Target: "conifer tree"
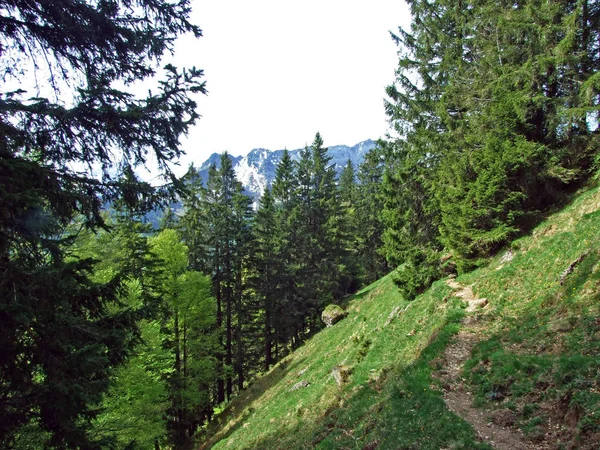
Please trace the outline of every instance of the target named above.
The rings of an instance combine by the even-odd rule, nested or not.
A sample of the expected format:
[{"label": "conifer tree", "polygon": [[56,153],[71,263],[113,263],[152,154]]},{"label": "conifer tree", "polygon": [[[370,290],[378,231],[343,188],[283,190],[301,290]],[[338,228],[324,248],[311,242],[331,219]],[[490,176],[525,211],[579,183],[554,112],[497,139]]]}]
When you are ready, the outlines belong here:
[{"label": "conifer tree", "polygon": [[280,257],[276,224],[276,209],[271,190],[267,188],[261,199],[259,207],[253,225],[252,256],[250,260],[251,278],[251,283],[262,302],[263,319],[264,363],[264,370],[268,370],[275,361],[273,351],[275,342],[276,304],[279,291],[277,287],[278,281],[278,266],[277,261]]},{"label": "conifer tree", "polygon": [[368,284],[388,273],[388,266],[384,257],[381,253],[382,246],[383,222],[381,215],[383,208],[383,201],[381,184],[383,180],[383,163],[381,151],[379,146],[366,154],[357,174],[359,182],[357,189],[355,213],[357,255],[363,275],[363,283]]},{"label": "conifer tree", "polygon": [[[119,275],[104,284],[91,281],[93,261],[65,259],[64,230],[76,214],[82,216],[86,227],[98,227],[103,225],[102,205],[118,198],[142,211],[154,208],[159,194],[167,194],[169,186],[156,189],[127,175],[153,156],[167,183],[174,179],[168,165],[182,154],[178,140],[199,117],[190,94],[204,92],[200,70],[178,71],[174,66],[165,67],[164,78],[153,92],[141,98],[121,88],[153,77],[165,51],[171,51],[175,38],[185,32],[200,36],[200,29],[189,22],[190,2],[139,1],[134,7],[129,1],[85,2],[67,0],[59,2],[3,2],[1,20],[3,90],[0,94],[0,273],[0,301],[1,319],[0,395],[4,401],[0,413],[0,447],[8,448],[31,427],[43,430],[41,441],[48,446],[93,448],[87,429],[96,412],[92,407],[107,389],[112,369],[124,361],[138,334],[135,317],[122,311],[113,315],[111,307],[118,303]],[[38,86],[27,85],[35,75],[39,80]]]},{"label": "conifer tree", "polygon": [[[232,370],[236,371],[238,388],[242,388],[244,380],[243,365],[243,338],[242,334],[244,282],[243,277],[245,255],[249,239],[250,206],[251,200],[243,194],[243,187],[236,177],[228,153],[222,153],[220,161],[218,170],[215,165],[210,168],[206,187],[201,190],[201,200],[199,206],[202,210],[200,222],[204,229],[200,232],[203,236],[206,266],[213,279],[213,291],[217,300],[216,325],[223,330],[223,354],[220,363],[221,374],[217,387],[217,402],[221,402],[233,395],[233,381]],[[195,225],[190,225],[191,231]]]},{"label": "conifer tree", "polygon": [[359,286],[363,277],[361,274],[364,270],[359,259],[359,253],[358,244],[360,237],[360,225],[357,214],[357,206],[359,199],[359,189],[356,183],[356,173],[352,162],[349,158],[340,176],[338,188],[339,203],[339,220],[337,220],[340,232],[341,246],[342,253],[338,256],[339,260],[341,280],[341,289],[344,294],[356,290]]},{"label": "conifer tree", "polygon": [[[338,262],[341,252],[341,239],[339,201],[336,186],[336,173],[334,167],[330,165],[331,157],[327,155],[327,149],[323,145],[322,137],[317,133],[310,149],[312,158],[311,191],[312,200],[309,209],[309,229],[314,245],[312,249],[310,262],[315,273],[315,293],[316,309],[321,307],[341,294],[338,284],[340,269]],[[316,310],[313,314],[318,315],[320,311]]]},{"label": "conifer tree", "polygon": [[566,189],[586,179],[597,148],[596,124],[589,119],[597,114],[598,98],[591,64],[598,61],[598,9],[593,2],[543,2],[532,0],[517,3],[425,1],[409,1],[413,18],[412,31],[400,30],[394,37],[402,48],[395,85],[388,88],[387,111],[401,138],[386,146],[385,217],[384,250],[391,264],[400,264],[398,280],[410,297],[424,288],[439,274],[439,257],[442,246],[453,254],[459,270],[466,270],[496,251],[510,239],[526,230],[536,221],[540,211],[555,203]]},{"label": "conifer tree", "polygon": [[185,188],[185,193],[182,199],[183,213],[179,223],[179,227],[184,241],[188,247],[190,260],[189,265],[190,269],[206,273],[211,272],[207,257],[209,232],[207,227],[210,222],[206,217],[207,213],[206,209],[208,205],[205,200],[209,193],[203,191],[204,187],[198,169],[191,164],[184,178]]},{"label": "conifer tree", "polygon": [[310,149],[307,147],[300,152],[300,158],[296,167],[296,178],[297,182],[295,195],[296,199],[289,218],[290,229],[294,230],[292,235],[293,241],[290,258],[290,280],[294,287],[294,294],[289,305],[290,329],[290,336],[293,349],[302,343],[304,331],[307,327],[307,320],[310,314],[314,315],[316,304],[316,281],[315,252],[314,219],[311,214],[314,200],[312,189],[312,161]]},{"label": "conifer tree", "polygon": [[275,211],[275,228],[273,253],[277,256],[275,263],[277,264],[275,286],[276,290],[273,308],[273,317],[275,353],[275,360],[279,359],[282,353],[283,347],[291,341],[297,327],[298,317],[298,307],[302,302],[297,284],[299,280],[296,276],[300,268],[299,256],[300,242],[302,238],[300,231],[297,226],[297,210],[298,200],[297,193],[299,180],[295,165],[286,149],[277,167],[275,179],[272,186]]}]

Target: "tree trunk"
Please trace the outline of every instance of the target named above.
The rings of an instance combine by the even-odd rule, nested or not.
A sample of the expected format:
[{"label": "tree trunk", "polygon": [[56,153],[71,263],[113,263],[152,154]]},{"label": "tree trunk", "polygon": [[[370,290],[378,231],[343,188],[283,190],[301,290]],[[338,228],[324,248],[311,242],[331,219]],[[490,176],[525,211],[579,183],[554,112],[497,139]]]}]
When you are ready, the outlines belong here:
[{"label": "tree trunk", "polygon": [[[225,287],[226,317],[226,348],[225,363],[229,369],[232,365],[233,355],[232,342],[233,338],[232,321],[232,298],[231,275],[231,267],[229,249],[226,261],[226,269],[227,279]],[[228,374],[226,381],[226,393],[227,399],[231,398],[233,390],[233,383],[232,376]]]},{"label": "tree trunk", "polygon": [[271,320],[271,314],[269,302],[266,302],[265,309],[265,322],[264,326],[265,342],[265,370],[267,372],[273,363],[272,354],[272,343]]},{"label": "tree trunk", "polygon": [[242,302],[242,268],[240,263],[236,271],[236,287],[235,291],[236,303],[236,314],[237,318],[236,327],[236,364],[238,391],[242,391],[244,382],[243,363],[243,353],[242,330],[243,321]]},{"label": "tree trunk", "polygon": [[[215,268],[215,296],[217,301],[216,324],[219,331],[222,331],[223,321],[222,299],[221,278],[220,267],[219,248],[217,244],[215,251],[216,255]],[[225,385],[223,377],[224,367],[224,356],[222,351],[219,351],[218,356],[218,371],[219,377],[217,381],[217,403],[219,404],[225,402]],[[220,344],[222,350],[222,335],[219,335]]]}]

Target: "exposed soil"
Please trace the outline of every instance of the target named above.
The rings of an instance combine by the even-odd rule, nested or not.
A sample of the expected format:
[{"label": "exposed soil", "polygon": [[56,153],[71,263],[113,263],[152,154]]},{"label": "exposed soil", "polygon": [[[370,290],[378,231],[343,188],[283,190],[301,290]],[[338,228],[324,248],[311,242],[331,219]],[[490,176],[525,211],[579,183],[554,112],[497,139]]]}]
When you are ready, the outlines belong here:
[{"label": "exposed soil", "polygon": [[[449,409],[472,425],[481,440],[486,442],[496,449],[503,450],[511,450],[544,449],[549,447],[539,443],[533,444],[525,439],[522,432],[514,426],[514,413],[507,409],[489,410],[473,407],[475,397],[461,376],[464,364],[469,358],[476,343],[480,341],[484,327],[472,316],[467,316],[460,331],[446,349],[441,361],[442,369],[437,371],[435,375],[442,383],[444,400]],[[454,280],[450,280],[446,283],[452,288],[456,290],[455,294],[468,304],[467,311],[473,312],[486,306],[488,300],[476,298],[471,287],[464,287]]]}]

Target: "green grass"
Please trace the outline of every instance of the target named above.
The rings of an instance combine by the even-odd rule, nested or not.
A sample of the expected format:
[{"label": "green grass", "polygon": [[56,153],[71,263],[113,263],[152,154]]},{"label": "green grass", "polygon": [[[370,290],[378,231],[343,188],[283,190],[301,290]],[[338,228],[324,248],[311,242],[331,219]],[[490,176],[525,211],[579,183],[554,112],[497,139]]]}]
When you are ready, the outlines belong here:
[{"label": "green grass", "polygon": [[[209,429],[205,448],[226,449],[462,449],[490,448],[478,441],[472,427],[445,408],[438,382],[431,377],[432,370],[453,334],[459,330],[464,307],[442,280],[412,302],[404,302],[389,276],[362,290],[348,302],[346,319],[319,333],[251,386],[226,409]],[[552,440],[565,447],[598,448],[600,431],[600,191],[594,187],[578,196],[563,210],[551,216],[528,235],[511,244],[514,259],[501,264],[502,252],[485,267],[459,277],[458,281],[464,285],[472,284],[477,296],[488,298],[489,304],[480,315],[487,335],[476,347],[463,372],[477,395],[477,404],[488,409],[511,409],[527,437],[535,442],[550,433]],[[330,373],[335,365],[345,365],[353,369],[348,382],[339,387]],[[560,285],[561,274],[582,255],[582,259]],[[303,379],[311,385],[292,392],[291,387]]]},{"label": "green grass", "polygon": [[[513,242],[514,260],[501,266],[499,256],[488,266],[463,277],[463,282],[475,283],[476,294],[491,300],[487,314],[492,332],[491,337],[477,346],[464,370],[477,393],[479,405],[490,407],[508,407],[517,413],[518,423],[527,435],[534,440],[550,432],[558,446],[597,449],[600,439],[600,192],[595,188],[580,195],[567,207],[544,222],[528,236]],[[561,276],[570,265],[582,257],[582,259],[564,279],[561,286]]]},{"label": "green grass", "polygon": [[[208,431],[214,435],[207,446],[216,449],[296,449],[367,448],[391,449],[488,448],[478,443],[471,427],[448,411],[431,376],[430,361],[442,351],[450,335],[458,329],[457,322],[462,313],[461,303],[456,299],[449,299],[450,289],[442,282],[437,282],[429,292],[413,302],[404,302],[389,276],[362,290],[350,300],[347,307],[348,317],[314,336],[303,346],[276,366],[262,379],[258,380],[219,417],[221,425]],[[342,364],[352,368],[348,382],[339,387],[331,375],[333,367]],[[291,387],[303,379],[311,385],[292,392]]]}]

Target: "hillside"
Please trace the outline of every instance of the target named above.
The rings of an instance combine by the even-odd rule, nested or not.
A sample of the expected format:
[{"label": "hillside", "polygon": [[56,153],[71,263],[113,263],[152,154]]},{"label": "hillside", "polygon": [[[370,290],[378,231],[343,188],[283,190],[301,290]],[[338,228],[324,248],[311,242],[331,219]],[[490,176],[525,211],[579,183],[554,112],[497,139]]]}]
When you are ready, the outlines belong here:
[{"label": "hillside", "polygon": [[[349,317],[319,333],[242,393],[207,429],[209,439],[200,448],[270,449],[351,448],[373,449],[510,448],[505,438],[521,442],[524,448],[597,448],[600,437],[600,290],[600,192],[596,186],[581,193],[572,202],[492,259],[485,267],[458,277],[455,281],[441,280],[411,303],[401,299],[389,275],[362,290],[344,304]],[[332,374],[332,369],[340,364],[350,377],[339,387]],[[469,422],[462,419],[446,406],[446,402]],[[451,402],[462,401],[462,408]]]}]

